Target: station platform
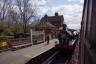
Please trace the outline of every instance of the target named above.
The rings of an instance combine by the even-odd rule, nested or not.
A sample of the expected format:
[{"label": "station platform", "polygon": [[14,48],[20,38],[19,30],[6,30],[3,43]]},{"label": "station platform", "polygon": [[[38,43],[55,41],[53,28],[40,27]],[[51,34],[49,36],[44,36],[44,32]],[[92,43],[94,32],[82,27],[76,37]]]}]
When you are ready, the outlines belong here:
[{"label": "station platform", "polygon": [[14,51],[8,51],[0,53],[0,64],[24,64],[33,58],[45,52],[54,47],[56,40],[58,43],[58,40],[56,39],[50,40],[50,42],[47,46],[47,43],[46,42],[39,44],[30,46],[30,47],[25,48]]}]

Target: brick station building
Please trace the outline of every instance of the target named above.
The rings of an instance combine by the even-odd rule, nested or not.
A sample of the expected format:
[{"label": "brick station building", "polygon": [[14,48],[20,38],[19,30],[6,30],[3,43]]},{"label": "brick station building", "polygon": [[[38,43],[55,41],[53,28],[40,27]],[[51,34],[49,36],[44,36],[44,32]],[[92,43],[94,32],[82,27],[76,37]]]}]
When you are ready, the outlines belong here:
[{"label": "brick station building", "polygon": [[33,27],[37,30],[39,29],[40,30],[44,30],[46,35],[51,34],[52,37],[56,36],[54,37],[56,37],[59,31],[59,28],[62,27],[63,23],[64,23],[64,19],[63,15],[59,15],[58,13],[55,13],[54,16],[50,16],[46,15],[45,16],[41,18],[40,22],[36,23],[37,24]]},{"label": "brick station building", "polygon": [[54,16],[49,16],[45,15],[41,20],[43,20],[43,19],[48,22],[49,22],[53,25],[57,27],[55,28],[59,28],[63,25],[64,19],[63,15],[60,15],[57,13],[56,12]]},{"label": "brick station building", "polygon": [[56,37],[59,31],[59,28],[63,25],[64,19],[63,15],[59,15],[57,12],[53,15],[55,16],[50,16],[46,15],[41,19],[41,23],[42,21],[47,22],[55,26],[57,28],[53,29],[52,28],[47,30],[46,29],[46,33],[51,33],[52,37],[55,35],[55,37]]}]

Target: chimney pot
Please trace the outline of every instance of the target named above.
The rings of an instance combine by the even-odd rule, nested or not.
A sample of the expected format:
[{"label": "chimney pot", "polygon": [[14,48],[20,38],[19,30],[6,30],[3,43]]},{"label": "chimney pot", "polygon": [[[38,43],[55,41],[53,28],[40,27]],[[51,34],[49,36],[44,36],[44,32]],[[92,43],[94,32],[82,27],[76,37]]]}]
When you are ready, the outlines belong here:
[{"label": "chimney pot", "polygon": [[55,12],[55,16],[58,16],[58,12]]}]

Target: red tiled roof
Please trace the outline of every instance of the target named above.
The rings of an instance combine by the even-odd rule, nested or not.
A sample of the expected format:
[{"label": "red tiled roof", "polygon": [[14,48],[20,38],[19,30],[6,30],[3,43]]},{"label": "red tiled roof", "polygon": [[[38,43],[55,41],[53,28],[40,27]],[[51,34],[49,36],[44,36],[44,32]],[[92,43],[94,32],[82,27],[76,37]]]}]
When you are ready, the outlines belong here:
[{"label": "red tiled roof", "polygon": [[64,20],[63,15],[59,16],[49,16],[48,18],[48,22],[49,22],[59,28],[60,27],[62,26]]},{"label": "red tiled roof", "polygon": [[59,28],[63,25],[63,21],[64,21],[63,15],[58,15],[60,16],[47,16],[47,18],[44,17],[41,19],[41,21],[44,20],[46,21],[46,18],[48,21],[49,22],[58,28]]}]

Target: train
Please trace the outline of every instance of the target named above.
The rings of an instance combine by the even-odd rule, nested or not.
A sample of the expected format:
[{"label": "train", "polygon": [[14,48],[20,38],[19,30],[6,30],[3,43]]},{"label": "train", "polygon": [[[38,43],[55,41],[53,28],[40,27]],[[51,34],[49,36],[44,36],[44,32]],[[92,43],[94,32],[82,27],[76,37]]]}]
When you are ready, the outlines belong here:
[{"label": "train", "polygon": [[81,24],[80,37],[80,57],[79,55],[80,60],[80,62],[79,60],[80,64],[96,64],[96,0],[84,0],[83,11]]},{"label": "train", "polygon": [[76,43],[78,39],[79,32],[75,31],[74,32],[70,32],[70,36],[68,40],[67,41],[66,40],[67,44],[65,44],[64,40],[62,45],[61,42],[55,44],[55,48],[60,50],[61,49],[65,50],[65,49],[69,50],[73,50],[75,48],[76,44]]}]

